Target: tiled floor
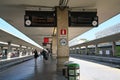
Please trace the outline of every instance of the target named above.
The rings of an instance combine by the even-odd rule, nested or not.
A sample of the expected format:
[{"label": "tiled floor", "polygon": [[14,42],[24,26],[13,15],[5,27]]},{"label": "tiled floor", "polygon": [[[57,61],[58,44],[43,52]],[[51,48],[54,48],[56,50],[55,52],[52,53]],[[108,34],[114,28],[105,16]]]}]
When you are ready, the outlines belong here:
[{"label": "tiled floor", "polygon": [[42,57],[39,57],[36,63],[35,63],[34,59],[27,61],[17,65],[11,67],[1,72],[0,73],[0,80],[66,80],[62,75],[61,73],[56,72],[56,60],[49,59],[48,61],[43,61]]}]

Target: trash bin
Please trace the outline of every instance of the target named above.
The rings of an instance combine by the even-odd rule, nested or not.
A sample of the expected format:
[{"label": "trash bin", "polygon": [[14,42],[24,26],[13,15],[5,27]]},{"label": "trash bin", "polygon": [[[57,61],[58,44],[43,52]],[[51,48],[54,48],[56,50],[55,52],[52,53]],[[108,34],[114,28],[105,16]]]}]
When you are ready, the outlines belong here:
[{"label": "trash bin", "polygon": [[68,65],[72,63],[74,61],[67,61],[64,63],[64,67],[62,71],[63,73],[63,77],[64,75],[67,79],[68,75]]},{"label": "trash bin", "polygon": [[68,80],[80,80],[80,73],[79,64],[75,63],[72,63],[67,65],[68,73]]}]

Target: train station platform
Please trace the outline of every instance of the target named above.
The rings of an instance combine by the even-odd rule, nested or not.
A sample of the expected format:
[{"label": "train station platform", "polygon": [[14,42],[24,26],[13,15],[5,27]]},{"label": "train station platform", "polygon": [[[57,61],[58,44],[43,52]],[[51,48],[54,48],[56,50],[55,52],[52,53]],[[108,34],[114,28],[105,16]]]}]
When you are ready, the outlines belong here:
[{"label": "train station platform", "polygon": [[35,60],[33,59],[29,60],[19,64],[9,67],[3,71],[0,72],[0,80],[65,80],[63,75],[59,72],[56,71],[56,60],[54,60],[50,58],[48,59],[50,60],[44,61],[41,55],[39,58],[38,56],[38,59],[36,63],[35,64]]},{"label": "train station platform", "polygon": [[105,65],[117,68],[120,68],[120,58],[118,57],[110,57],[102,56],[88,55],[72,54],[70,54],[71,57],[75,57],[76,58],[85,60],[95,62],[99,63],[98,62]]},{"label": "train station platform", "polygon": [[[56,69],[56,62],[58,62],[54,59],[50,58],[48,59],[50,60],[44,61],[41,55],[40,57],[38,57],[36,64],[34,59],[32,59],[28,60],[16,65],[8,67],[4,70],[0,71],[0,80],[67,80],[62,74],[61,72],[57,72]],[[80,80],[96,80],[94,79],[99,80],[119,80],[120,78],[120,69],[111,67],[110,66],[106,66],[96,62],[96,63],[90,61],[92,60],[82,60],[84,59],[80,58],[80,55],[78,54],[71,55],[70,53],[70,56],[73,56],[69,58],[70,61],[74,61],[76,63],[80,65]],[[91,56],[89,55],[89,57],[93,57]]]}]

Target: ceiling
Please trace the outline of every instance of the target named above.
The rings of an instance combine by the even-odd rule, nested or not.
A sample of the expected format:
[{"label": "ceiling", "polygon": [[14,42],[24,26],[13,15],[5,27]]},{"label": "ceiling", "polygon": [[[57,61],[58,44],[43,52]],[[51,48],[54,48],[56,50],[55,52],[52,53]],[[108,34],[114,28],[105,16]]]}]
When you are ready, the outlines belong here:
[{"label": "ceiling", "polygon": [[[46,37],[50,37],[54,34],[53,33],[54,28],[46,27],[48,28],[40,27],[25,27],[24,25],[24,21],[25,9],[28,7],[42,7],[40,6],[52,7],[59,6],[59,0],[50,0],[52,1],[48,0],[1,0],[0,3],[0,17],[6,20],[7,22],[11,24],[16,28],[22,32],[36,42],[41,45],[43,42],[43,38]],[[95,7],[96,0],[69,0],[68,5],[70,7]],[[69,40],[70,40],[83,33],[92,28],[90,27],[83,27],[79,28],[69,28]]]},{"label": "ceiling", "polygon": [[[59,0],[0,0],[0,17],[4,19],[9,23],[19,30],[30,38],[36,42],[41,45],[43,42],[43,38],[46,37],[51,37],[53,33],[54,28],[46,27],[47,28],[41,27],[25,27],[24,24],[24,19],[25,11],[26,7],[31,7],[35,6],[39,7],[43,6],[52,7],[59,6]],[[68,5],[71,8],[79,7],[80,8],[96,8],[96,0],[69,0],[67,7]],[[71,40],[76,37],[85,32],[91,29],[91,27],[87,27],[83,26],[84,27],[74,28],[69,28],[69,40]]]}]

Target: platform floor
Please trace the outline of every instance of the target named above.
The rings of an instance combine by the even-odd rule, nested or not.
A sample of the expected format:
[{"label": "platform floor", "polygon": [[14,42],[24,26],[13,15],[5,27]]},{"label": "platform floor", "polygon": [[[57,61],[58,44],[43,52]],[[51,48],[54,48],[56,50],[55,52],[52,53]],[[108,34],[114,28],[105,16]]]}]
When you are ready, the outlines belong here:
[{"label": "platform floor", "polygon": [[[43,61],[42,57],[39,57],[36,64],[35,63],[34,59],[24,62],[20,64],[18,64],[8,68],[5,70],[1,72],[0,73],[0,80],[68,80],[64,78],[60,72],[59,74],[56,70],[56,60],[53,60],[51,59],[45,62]],[[80,66],[80,80],[120,80],[120,69],[106,65],[103,64],[98,62],[97,64],[97,61],[95,62],[88,60],[84,60],[76,58],[70,57],[69,61],[74,61],[74,62],[79,64]]]},{"label": "platform floor", "polygon": [[65,79],[62,75],[62,74],[57,72],[56,69],[56,60],[50,59],[48,61],[44,61],[42,57],[39,57],[37,61],[37,62],[36,64],[34,59],[24,62],[20,64],[18,64],[14,66],[10,67],[7,69],[1,72],[0,73],[0,80],[65,80]]}]

